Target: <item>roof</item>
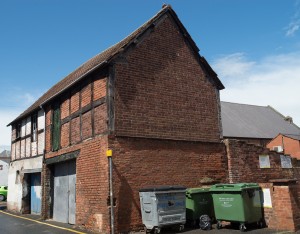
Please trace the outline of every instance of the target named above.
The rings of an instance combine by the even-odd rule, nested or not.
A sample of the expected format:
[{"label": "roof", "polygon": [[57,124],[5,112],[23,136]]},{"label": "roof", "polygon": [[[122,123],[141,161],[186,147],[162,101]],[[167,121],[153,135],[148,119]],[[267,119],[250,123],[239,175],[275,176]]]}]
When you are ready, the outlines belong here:
[{"label": "roof", "polygon": [[106,65],[124,51],[131,43],[135,43],[135,40],[139,38],[147,29],[155,25],[156,20],[161,19],[159,18],[168,13],[170,14],[178,25],[181,30],[182,34],[187,38],[191,46],[198,56],[199,63],[206,71],[210,75],[218,89],[224,89],[223,85],[217,76],[217,75],[203,57],[199,55],[199,49],[173,10],[170,5],[164,5],[162,9],[153,17],[132,33],[121,41],[100,53],[89,60],[83,64],[60,81],[51,88],[44,94],[34,103],[9,124],[8,126],[21,119],[29,115],[33,112],[41,108],[45,104],[73,85],[78,82],[87,75],[96,69]]},{"label": "roof", "polygon": [[0,153],[0,158],[10,158],[10,151],[5,150]]},{"label": "roof", "polygon": [[272,139],[278,135],[279,133],[286,134],[300,135],[300,128],[295,124],[285,120],[286,117],[281,114],[270,106],[261,106],[242,104],[226,102],[221,102],[221,112],[223,131],[223,137],[249,138]]},{"label": "roof", "polygon": [[300,133],[298,134],[283,134],[281,135],[285,136],[289,138],[293,138],[292,139],[300,141]]}]

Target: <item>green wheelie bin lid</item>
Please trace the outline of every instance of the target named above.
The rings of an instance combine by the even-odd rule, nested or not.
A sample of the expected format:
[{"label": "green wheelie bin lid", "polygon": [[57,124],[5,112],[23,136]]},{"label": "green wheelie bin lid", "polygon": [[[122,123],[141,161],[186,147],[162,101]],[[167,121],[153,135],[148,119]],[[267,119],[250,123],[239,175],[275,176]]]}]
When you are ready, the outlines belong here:
[{"label": "green wheelie bin lid", "polygon": [[246,189],[258,189],[260,188],[258,184],[256,183],[239,183],[235,184],[217,184],[213,185],[210,189],[210,192],[227,192],[225,191],[232,192],[238,192]]},{"label": "green wheelie bin lid", "polygon": [[210,192],[210,190],[209,192],[210,188],[190,188],[186,190],[186,194],[187,196],[189,195],[201,193],[206,193]]}]

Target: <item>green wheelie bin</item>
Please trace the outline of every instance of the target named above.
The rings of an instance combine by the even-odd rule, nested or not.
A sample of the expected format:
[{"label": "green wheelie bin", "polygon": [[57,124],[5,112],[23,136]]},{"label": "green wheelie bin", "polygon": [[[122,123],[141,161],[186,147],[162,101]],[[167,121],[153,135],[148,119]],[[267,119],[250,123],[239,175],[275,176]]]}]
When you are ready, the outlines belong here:
[{"label": "green wheelie bin", "polygon": [[214,211],[213,202],[211,194],[209,190],[209,188],[190,188],[186,190],[186,219],[188,224],[193,224],[191,225],[195,226],[199,224],[199,220],[202,215],[208,215],[211,220],[214,216]]},{"label": "green wheelie bin", "polygon": [[212,194],[213,199],[215,216],[217,221],[217,227],[219,230],[222,226],[221,221],[228,221],[234,223],[239,223],[239,229],[242,231],[246,231],[246,224],[257,223],[260,227],[264,227],[264,222],[262,208],[262,191],[258,184],[254,183],[239,183],[237,184],[217,184],[211,187],[210,191]]}]

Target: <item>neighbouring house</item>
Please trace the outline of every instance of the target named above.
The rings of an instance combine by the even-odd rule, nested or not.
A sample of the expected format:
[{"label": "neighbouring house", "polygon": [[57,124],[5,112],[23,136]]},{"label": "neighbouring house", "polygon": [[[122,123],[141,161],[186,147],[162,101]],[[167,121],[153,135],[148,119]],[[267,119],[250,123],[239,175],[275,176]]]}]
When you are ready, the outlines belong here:
[{"label": "neighbouring house", "polygon": [[25,111],[26,115],[38,110],[42,107],[45,111],[45,156],[42,177],[43,192],[42,207],[43,218],[52,218],[56,221],[75,224],[97,232],[110,233],[110,221],[108,161],[106,155],[108,149],[112,149],[114,203],[116,232],[128,232],[132,230],[140,230],[142,226],[138,190],[146,186],[161,185],[181,185],[189,187],[198,186],[208,178],[213,181],[227,182],[225,147],[221,141],[222,135],[219,90],[225,88],[205,59],[199,55],[199,49],[171,7],[165,6],[156,15],[123,40],[89,60],[47,91],[35,104]]},{"label": "neighbouring house", "polygon": [[0,153],[0,186],[7,185],[8,185],[8,171],[10,160],[10,151],[5,150]]},{"label": "neighbouring house", "polygon": [[258,145],[265,147],[270,141],[280,133],[284,134],[300,136],[300,129],[297,125],[293,123],[291,117],[286,117],[270,106],[261,106],[244,104],[225,102],[222,101],[221,104],[222,123],[223,131],[223,137],[226,139],[234,139],[241,140]]},{"label": "neighbouring house", "polygon": [[8,173],[8,181],[9,191],[7,201],[7,209],[13,211],[21,213],[41,214],[41,175],[43,160],[45,139],[44,134],[45,118],[43,109],[38,108],[32,108],[34,109],[29,109],[20,115],[7,126],[12,126],[11,147],[11,160]]},{"label": "neighbouring house", "polygon": [[296,158],[299,160],[300,160],[300,133],[298,134],[281,134],[282,133],[279,134],[267,144],[267,148],[271,149],[269,150],[274,150],[278,152],[282,152],[284,154],[290,155],[291,157]]}]

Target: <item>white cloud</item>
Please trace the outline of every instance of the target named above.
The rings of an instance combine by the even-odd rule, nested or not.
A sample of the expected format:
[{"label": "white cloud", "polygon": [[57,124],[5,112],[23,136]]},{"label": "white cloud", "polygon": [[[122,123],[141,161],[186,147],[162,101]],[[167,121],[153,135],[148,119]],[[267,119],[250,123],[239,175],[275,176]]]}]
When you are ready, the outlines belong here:
[{"label": "white cloud", "polygon": [[[250,104],[266,106],[266,105],[270,105],[276,109],[284,115],[288,115],[292,117],[295,123],[300,126],[300,57],[300,52],[296,53],[284,54],[265,57],[259,61],[250,61],[244,54],[240,53],[229,55],[216,59],[212,64],[212,66],[218,74],[225,86],[225,90],[221,91],[221,100],[225,101]],[[234,72],[232,68],[238,69]]]},{"label": "white cloud", "polygon": [[289,37],[294,36],[294,34],[298,31],[300,26],[300,22],[298,21],[294,21],[296,22],[291,22],[289,26],[287,27],[286,36]]},{"label": "white cloud", "polygon": [[244,75],[247,71],[251,69],[251,67],[255,65],[255,62],[250,62],[245,60],[245,57],[243,53],[235,53],[233,54],[227,55],[219,59],[221,61],[226,61],[226,63],[222,62],[216,63],[215,65],[215,69],[221,73],[222,73],[222,76],[226,78],[227,77],[239,76],[239,77]]},{"label": "white cloud", "polygon": [[41,92],[40,91],[32,93],[26,92],[20,90],[17,94],[13,93],[0,94],[0,99],[3,100],[0,105],[0,145],[10,145],[11,143],[11,127],[6,127],[6,125],[10,123],[12,121],[30,106],[33,102],[37,100],[37,98],[41,96]]},{"label": "white cloud", "polygon": [[295,12],[291,19],[291,21],[287,27],[285,28],[286,32],[285,34],[287,37],[291,37],[295,35],[295,34],[300,28],[300,1],[298,0],[295,3]]}]

